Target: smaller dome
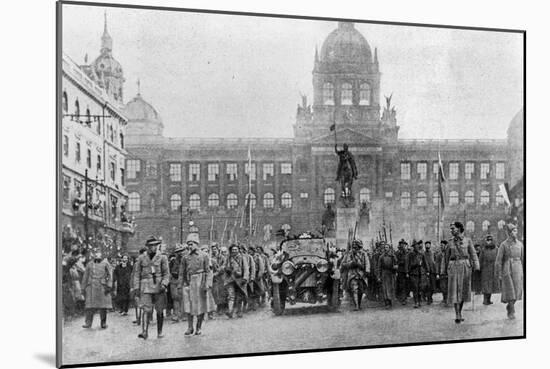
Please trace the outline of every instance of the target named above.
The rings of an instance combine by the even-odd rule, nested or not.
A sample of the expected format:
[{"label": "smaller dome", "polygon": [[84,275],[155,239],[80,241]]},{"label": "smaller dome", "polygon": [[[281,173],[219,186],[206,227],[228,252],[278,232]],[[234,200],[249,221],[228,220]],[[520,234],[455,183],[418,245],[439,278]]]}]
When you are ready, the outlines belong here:
[{"label": "smaller dome", "polygon": [[162,121],[160,116],[153,106],[144,100],[139,93],[132,100],[127,103],[124,109],[124,113],[129,120],[139,120],[155,122],[160,122]]},{"label": "smaller dome", "polygon": [[121,64],[108,53],[104,53],[95,59],[93,63],[93,68],[95,72],[99,75],[103,74],[112,76],[117,77],[123,77],[123,70]]}]

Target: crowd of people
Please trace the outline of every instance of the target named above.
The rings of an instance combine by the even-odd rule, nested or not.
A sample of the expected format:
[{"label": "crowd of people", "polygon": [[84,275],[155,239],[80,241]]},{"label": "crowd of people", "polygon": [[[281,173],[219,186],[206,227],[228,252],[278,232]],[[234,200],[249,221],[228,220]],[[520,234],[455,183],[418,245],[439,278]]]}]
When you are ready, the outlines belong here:
[{"label": "crowd of people", "polygon": [[[281,259],[283,250],[273,250],[270,256],[259,246],[246,246],[236,243],[227,248],[215,244],[200,246],[198,233],[189,233],[185,245],[179,245],[168,255],[161,239],[151,236],[133,261],[126,255],[117,260],[107,260],[99,250],[86,257],[77,248],[63,258],[63,297],[65,317],[85,315],[84,329],[92,326],[94,313],[99,311],[101,328],[107,328],[107,312],[114,310],[125,317],[133,306],[134,324],[140,327],[139,338],[149,338],[149,326],[156,321],[157,337],[162,339],[165,316],[173,323],[187,321],[186,335],[201,335],[204,321],[218,317],[241,318],[246,313],[268,306],[271,299],[272,276],[278,272],[273,266]],[[431,241],[413,240],[410,244],[401,239],[396,250],[389,243],[381,241],[365,250],[361,241],[353,240],[348,251],[331,248],[332,275],[336,274],[341,287],[340,300],[347,299],[354,310],[361,310],[363,297],[391,309],[395,301],[406,306],[411,295],[413,308],[432,304],[434,294],[442,293],[441,305],[454,306],[456,324],[464,321],[462,310],[464,303],[471,301],[473,293],[483,294],[483,305],[493,304],[492,295],[501,292],[501,301],[506,304],[508,319],[515,319],[515,302],[522,299],[523,277],[523,244],[517,238],[517,227],[513,224],[507,224],[508,238],[498,246],[489,234],[482,245],[474,245],[471,239],[464,236],[464,225],[458,221],[449,225],[452,238],[432,247]]]}]

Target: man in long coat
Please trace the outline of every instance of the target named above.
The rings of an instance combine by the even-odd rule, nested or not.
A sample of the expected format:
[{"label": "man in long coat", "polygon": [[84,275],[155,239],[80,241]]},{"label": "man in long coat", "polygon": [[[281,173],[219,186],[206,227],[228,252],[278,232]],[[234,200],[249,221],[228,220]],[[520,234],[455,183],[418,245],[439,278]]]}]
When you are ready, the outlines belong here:
[{"label": "man in long coat", "polygon": [[495,263],[498,249],[493,241],[493,235],[486,235],[486,241],[482,249],[479,257],[481,276],[481,286],[484,299],[483,304],[488,305],[492,304],[491,297],[492,294],[500,292],[500,284],[495,269]]},{"label": "man in long coat", "polygon": [[378,259],[376,273],[377,278],[382,288],[382,294],[386,308],[392,308],[392,301],[394,297],[394,284],[395,272],[397,269],[397,259],[395,255],[391,250],[391,246],[382,240],[384,246],[384,250]]},{"label": "man in long coat", "polygon": [[95,310],[99,310],[101,325],[103,329],[107,328],[107,309],[112,309],[112,299],[111,295],[113,284],[113,271],[111,266],[105,258],[103,258],[101,252],[97,251],[94,255],[94,259],[90,261],[86,267],[83,278],[82,285],[85,291],[85,323],[82,328],[90,328],[92,324]]},{"label": "man in long coat", "polygon": [[413,242],[413,251],[408,254],[407,265],[407,272],[406,276],[409,280],[411,284],[414,302],[414,308],[419,308],[421,301],[421,292],[427,283],[427,265],[424,254],[421,250],[422,244],[422,240],[417,242]]},{"label": "man in long coat", "polygon": [[167,256],[163,254],[158,249],[162,241],[151,235],[146,242],[147,252],[139,256],[136,262],[136,267],[134,275],[134,289],[139,295],[139,305],[142,310],[141,319],[142,331],[137,337],[147,339],[149,324],[152,319],[153,309],[156,309],[157,325],[157,337],[160,338],[164,337],[162,332],[164,317],[163,312],[166,307],[166,292],[169,286],[169,278],[170,274]]},{"label": "man in long coat", "polygon": [[146,247],[142,247],[139,251],[138,258],[135,259],[132,266],[132,272],[130,280],[130,295],[134,303],[135,313],[135,319],[133,322],[133,324],[141,325],[141,314],[142,312],[140,307],[139,309],[139,290],[134,287],[134,277],[136,272],[137,264],[137,259],[148,251]]},{"label": "man in long coat", "polygon": [[264,275],[266,271],[266,265],[263,257],[259,254],[255,248],[251,246],[249,249],[249,252],[252,257],[253,262],[255,267],[255,274],[253,277],[252,273],[250,277],[253,285],[253,294],[250,303],[252,310],[255,310],[258,305],[259,307],[261,297],[265,295]]},{"label": "man in long coat", "polygon": [[247,249],[246,246],[241,244],[240,247],[240,251],[247,263],[249,270],[249,276],[247,284],[247,297],[244,301],[243,311],[246,312],[250,309],[254,309],[253,305],[252,300],[255,295],[255,286],[253,281],[256,275],[256,265],[253,257]]},{"label": "man in long coat", "polygon": [[406,242],[404,239],[401,239],[398,244],[398,249],[395,254],[397,262],[396,290],[395,292],[397,298],[401,303],[402,305],[406,305],[408,290],[406,272],[406,267],[407,263],[408,253],[405,248]]},{"label": "man in long coat", "polygon": [[361,302],[363,294],[366,290],[367,284],[367,274],[370,273],[370,265],[369,260],[366,254],[362,249],[362,243],[358,240],[353,240],[351,251],[348,251],[343,257],[341,265],[342,282],[344,287],[351,297],[354,306],[354,310],[361,310]]},{"label": "man in long coat", "polygon": [[[209,260],[208,255],[199,249],[199,238],[197,233],[190,233],[186,241],[189,248],[189,254],[184,257],[180,265],[179,274],[179,279],[183,289],[186,290],[183,294],[183,302],[184,312],[187,313],[188,328],[184,335],[201,335],[202,324],[204,319],[204,315],[207,311],[207,290],[212,287],[210,282],[207,277],[209,272]],[[196,330],[194,328],[193,322],[193,317],[197,317]]]},{"label": "man in long coat", "polygon": [[169,260],[170,280],[170,294],[172,298],[173,302],[173,308],[172,321],[175,323],[179,322],[183,315],[183,310],[182,301],[183,297],[182,294],[179,271],[180,267],[183,257],[183,253],[186,248],[182,245],[177,245],[174,251],[175,256]]},{"label": "man in long coat", "polygon": [[448,286],[447,265],[447,261],[445,257],[446,252],[448,243],[446,240],[441,240],[440,245],[440,249],[435,257],[436,267],[436,278],[439,284],[439,289],[442,294],[442,304],[448,307]]},{"label": "man in long coat", "polygon": [[430,305],[433,303],[433,294],[435,290],[436,284],[436,277],[437,273],[434,255],[433,251],[431,249],[431,242],[426,240],[425,245],[425,250],[424,255],[426,263],[426,271],[427,283],[425,287],[423,292],[425,295],[427,300],[427,304]]},{"label": "man in long coat", "polygon": [[517,239],[517,226],[511,223],[507,225],[508,237],[499,247],[495,264],[497,275],[501,281],[501,286],[502,290],[501,297],[501,301],[506,304],[507,314],[509,319],[515,319],[515,309],[514,305],[516,301],[522,299],[523,289],[523,274],[524,252],[524,247],[521,241]]},{"label": "man in long coat", "polygon": [[116,295],[121,314],[125,316],[128,315],[128,311],[130,302],[130,282],[132,274],[133,267],[129,263],[128,256],[124,255],[120,264],[115,268],[114,273],[114,281],[116,284]]},{"label": "man in long coat", "polygon": [[247,297],[247,286],[249,279],[249,271],[248,258],[239,252],[239,247],[233,243],[229,249],[229,255],[225,262],[223,269],[224,271],[223,278],[227,296],[228,304],[228,310],[225,314],[231,319],[236,311],[238,318],[242,317],[243,304]]},{"label": "man in long coat", "polygon": [[223,280],[223,272],[224,256],[221,254],[219,246],[215,243],[211,247],[211,259],[213,276],[213,280],[212,293],[215,303],[217,307],[217,313],[220,314],[223,312],[226,307],[227,303],[224,289]]},{"label": "man in long coat", "polygon": [[464,236],[464,225],[460,222],[455,222],[450,224],[450,230],[453,237],[449,242],[449,246],[446,253],[448,281],[448,302],[454,304],[455,312],[455,323],[460,323],[464,320],[462,316],[463,303],[471,301],[471,283],[472,269],[479,270],[479,261],[471,239]]}]

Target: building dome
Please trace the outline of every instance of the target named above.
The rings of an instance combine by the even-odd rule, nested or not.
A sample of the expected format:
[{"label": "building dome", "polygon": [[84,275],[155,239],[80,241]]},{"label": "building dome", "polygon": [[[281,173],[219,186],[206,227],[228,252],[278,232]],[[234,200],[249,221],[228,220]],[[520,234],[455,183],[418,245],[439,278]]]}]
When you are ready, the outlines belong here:
[{"label": "building dome", "polygon": [[162,121],[160,116],[153,106],[147,102],[143,98],[139,92],[132,100],[127,103],[124,109],[124,112],[129,121],[141,121],[160,122]]},{"label": "building dome", "polygon": [[117,78],[123,78],[123,72],[121,64],[109,53],[105,53],[97,57],[92,64],[94,70],[98,76],[105,75],[111,76]]},{"label": "building dome", "polygon": [[347,65],[362,66],[368,65],[372,63],[372,56],[371,49],[367,41],[359,31],[355,29],[354,24],[349,22],[338,22],[338,28],[329,34],[323,43],[319,57],[319,61],[324,68],[330,67]]}]

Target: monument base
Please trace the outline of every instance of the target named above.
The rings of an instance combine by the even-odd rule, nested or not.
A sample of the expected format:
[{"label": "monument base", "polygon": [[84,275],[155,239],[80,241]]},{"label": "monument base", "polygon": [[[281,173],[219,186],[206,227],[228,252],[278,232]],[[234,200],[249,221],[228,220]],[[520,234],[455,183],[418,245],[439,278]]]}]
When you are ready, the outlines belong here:
[{"label": "monument base", "polygon": [[359,219],[359,212],[358,208],[354,207],[338,207],[336,210],[336,246],[338,249],[342,249],[346,250],[348,246],[348,242],[349,232],[353,232],[355,228],[356,223]]}]

